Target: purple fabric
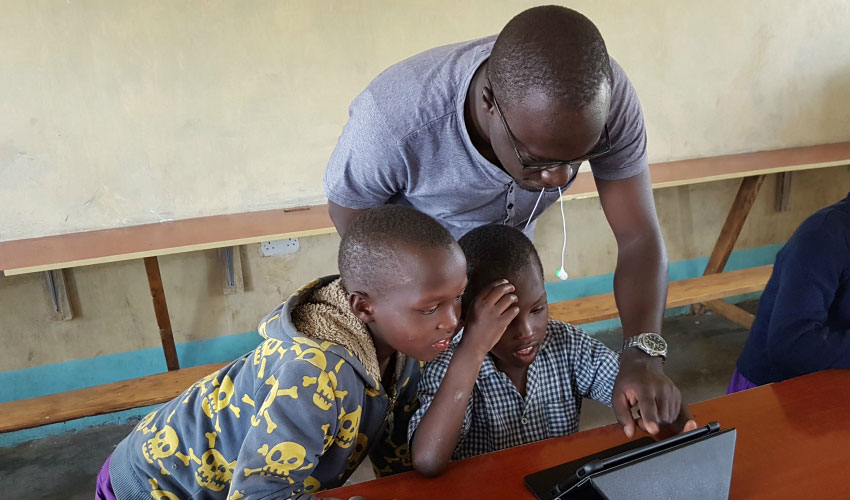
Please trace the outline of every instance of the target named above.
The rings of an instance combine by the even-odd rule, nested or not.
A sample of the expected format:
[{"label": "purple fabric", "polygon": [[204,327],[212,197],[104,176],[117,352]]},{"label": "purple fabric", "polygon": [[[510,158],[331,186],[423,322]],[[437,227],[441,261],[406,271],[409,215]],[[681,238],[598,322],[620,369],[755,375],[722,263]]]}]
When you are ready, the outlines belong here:
[{"label": "purple fabric", "polygon": [[114,492],[112,488],[109,473],[109,466],[111,459],[111,454],[105,462],[98,474],[96,484],[95,500],[117,500]]},{"label": "purple fabric", "polygon": [[727,394],[730,394],[759,386],[753,383],[746,378],[736,369],[734,373],[727,389]]}]

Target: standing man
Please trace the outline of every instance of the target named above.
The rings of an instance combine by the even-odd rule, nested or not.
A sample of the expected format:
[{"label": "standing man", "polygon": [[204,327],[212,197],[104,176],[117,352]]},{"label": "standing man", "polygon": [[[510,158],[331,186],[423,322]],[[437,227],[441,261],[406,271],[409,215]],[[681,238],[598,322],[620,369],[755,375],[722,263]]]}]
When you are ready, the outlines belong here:
[{"label": "standing man", "polygon": [[458,238],[475,227],[494,222],[521,228],[532,237],[535,218],[573,182],[582,161],[590,161],[603,209],[619,247],[613,287],[624,330],[624,349],[612,400],[616,417],[629,438],[637,425],[630,408],[639,409],[641,426],[654,435],[661,425],[673,424],[679,431],[689,415],[677,387],[662,371],[666,345],[659,335],[667,294],[667,257],[654,206],[647,161],[645,123],[636,93],[621,67],[608,56],[604,41],[591,21],[576,11],[554,5],[528,9],[512,19],[498,36],[431,49],[384,70],[351,104],[349,120],[328,163],[324,183],[331,218],[341,235],[358,211],[385,203],[411,206],[436,218]]}]

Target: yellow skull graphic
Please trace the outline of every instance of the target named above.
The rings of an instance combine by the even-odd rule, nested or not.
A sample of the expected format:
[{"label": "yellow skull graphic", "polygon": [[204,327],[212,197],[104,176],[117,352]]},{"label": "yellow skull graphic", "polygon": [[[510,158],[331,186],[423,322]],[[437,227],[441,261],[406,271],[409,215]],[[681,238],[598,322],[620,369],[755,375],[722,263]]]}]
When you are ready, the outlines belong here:
[{"label": "yellow skull graphic", "polygon": [[172,427],[166,425],[159,431],[142,445],[142,452],[147,463],[152,464],[154,460],[158,460],[172,456],[177,450],[179,439],[175,431]]},{"label": "yellow skull graphic", "polygon": [[311,347],[303,350],[296,358],[296,359],[308,362],[321,370],[325,370],[327,366],[327,360],[324,352],[320,349]]},{"label": "yellow skull graphic", "polygon": [[195,476],[197,483],[201,486],[214,491],[221,491],[228,487],[232,479],[232,475],[237,461],[228,462],[216,449],[209,449],[204,452],[200,458],[200,465],[196,471]]},{"label": "yellow skull graphic", "polygon": [[335,441],[340,447],[345,448],[350,447],[356,438],[360,420],[362,408],[358,405],[357,409],[347,414],[344,409],[341,408],[339,418],[340,424]]},{"label": "yellow skull graphic", "polygon": [[213,415],[228,407],[238,418],[241,410],[236,406],[230,404],[235,391],[232,379],[229,376],[225,375],[220,384],[215,378],[212,383],[215,388],[209,394],[205,395],[201,403],[202,410],[209,418],[213,418]]},{"label": "yellow skull graphic", "polygon": [[181,500],[177,496],[170,492],[163,490],[159,488],[157,480],[153,479],[148,480],[152,487],[151,496],[154,500]]},{"label": "yellow skull graphic", "polygon": [[[254,351],[253,360],[253,365],[255,366],[259,364],[260,368],[258,371],[258,378],[263,378],[265,370],[267,357],[277,353],[281,359],[282,359],[287,349],[282,346],[283,342],[281,340],[273,339],[269,339],[262,343],[260,347]],[[264,334],[265,323],[260,326]]]},{"label": "yellow skull graphic", "polygon": [[333,443],[334,440],[334,436],[330,434],[330,424],[325,424],[321,426],[324,434],[323,441],[323,452],[327,451]]},{"label": "yellow skull graphic", "polygon": [[323,371],[327,368],[327,360],[324,351],[334,343],[325,341],[320,344],[311,339],[304,337],[293,337],[294,343],[291,348],[298,355],[296,359],[307,361]]},{"label": "yellow skull graphic", "polygon": [[304,491],[310,494],[316,493],[321,488],[321,484],[318,480],[311,476],[304,481]]},{"label": "yellow skull graphic", "polygon": [[140,431],[144,434],[148,434],[152,432],[156,432],[156,426],[149,426],[159,411],[154,410],[143,418],[136,426],[136,431]]},{"label": "yellow skull graphic", "polygon": [[262,476],[274,476],[279,477],[284,476],[288,477],[293,470],[305,470],[314,466],[308,462],[305,465],[306,449],[298,443],[286,441],[288,442],[282,442],[269,449],[268,445],[263,445],[257,452],[265,458],[266,465],[260,468],[253,469],[245,468],[244,471],[245,477],[258,473]]},{"label": "yellow skull graphic", "polygon": [[179,452],[176,453],[176,457],[182,461],[184,465],[189,466],[191,462],[195,462],[198,466],[195,471],[195,479],[199,485],[213,491],[221,491],[228,487],[231,481],[236,464],[236,460],[230,462],[218,451],[214,449],[217,437],[217,432],[209,432],[204,434],[208,441],[209,448],[202,454],[200,458],[196,456],[193,449],[189,448],[189,455],[185,455]]},{"label": "yellow skull graphic", "polygon": [[411,464],[411,461],[409,447],[409,443],[406,442],[401,445],[394,448],[395,457],[386,457],[387,462],[399,462],[406,466]]},{"label": "yellow skull graphic", "polygon": [[304,376],[302,380],[303,387],[308,387],[315,384],[316,388],[313,397],[313,403],[319,408],[323,410],[327,410],[331,408],[335,399],[343,400],[349,391],[344,391],[336,390],[337,384],[336,375],[332,372],[327,372],[321,371],[318,377],[312,377]]},{"label": "yellow skull graphic", "polygon": [[368,447],[368,436],[364,433],[358,433],[354,449],[348,460],[347,471],[352,470],[359,466]]},{"label": "yellow skull graphic", "polygon": [[165,425],[159,432],[142,444],[142,453],[147,463],[153,464],[155,460],[160,467],[162,475],[168,475],[169,473],[165,468],[161,460],[176,454],[179,443],[179,439],[175,431],[172,427]]}]

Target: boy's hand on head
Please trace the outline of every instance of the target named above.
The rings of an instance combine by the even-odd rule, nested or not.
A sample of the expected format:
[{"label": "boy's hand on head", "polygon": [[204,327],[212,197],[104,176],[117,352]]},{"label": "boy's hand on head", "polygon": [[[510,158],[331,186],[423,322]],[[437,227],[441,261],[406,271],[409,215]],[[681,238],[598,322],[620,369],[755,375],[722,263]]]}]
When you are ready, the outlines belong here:
[{"label": "boy's hand on head", "polygon": [[461,344],[475,348],[483,355],[490,351],[501,338],[507,328],[519,312],[515,287],[506,280],[498,280],[485,287],[474,300],[468,311]]},{"label": "boy's hand on head", "polygon": [[[686,405],[682,404],[681,393],[674,383],[664,374],[660,358],[651,358],[636,350],[626,350],[621,357],[620,370],[615,381],[612,398],[612,404],[616,418],[622,427],[627,437],[632,437],[638,424],[632,414],[632,408],[636,408],[640,416],[640,428],[652,435],[658,435],[662,427],[675,428],[678,419],[682,418],[682,407],[688,419],[692,419]],[[682,424],[683,429],[687,423],[686,419]]]}]

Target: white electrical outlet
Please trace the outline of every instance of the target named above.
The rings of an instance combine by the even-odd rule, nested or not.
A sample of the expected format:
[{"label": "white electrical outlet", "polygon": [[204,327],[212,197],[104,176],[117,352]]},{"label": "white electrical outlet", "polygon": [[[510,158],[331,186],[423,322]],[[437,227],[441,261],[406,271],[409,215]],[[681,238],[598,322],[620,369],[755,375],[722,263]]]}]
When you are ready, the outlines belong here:
[{"label": "white electrical outlet", "polygon": [[260,250],[263,256],[267,257],[272,256],[291,254],[297,252],[300,248],[299,240],[296,238],[288,238],[290,239],[285,239],[273,241],[260,242]]}]

